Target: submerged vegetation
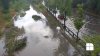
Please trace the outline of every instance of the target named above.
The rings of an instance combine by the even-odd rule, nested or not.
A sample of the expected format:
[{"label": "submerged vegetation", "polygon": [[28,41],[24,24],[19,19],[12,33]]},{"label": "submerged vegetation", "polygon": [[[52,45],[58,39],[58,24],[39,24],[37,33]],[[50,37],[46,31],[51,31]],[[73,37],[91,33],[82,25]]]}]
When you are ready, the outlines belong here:
[{"label": "submerged vegetation", "polygon": [[18,51],[23,49],[26,45],[27,43],[26,44],[27,40],[27,37],[25,37],[19,40],[16,40],[14,43],[14,51]]},{"label": "submerged vegetation", "polygon": [[32,18],[37,21],[38,20],[42,19],[41,18],[40,16],[34,15],[33,14]]},{"label": "submerged vegetation", "polygon": [[[22,36],[21,37],[19,37],[23,39],[18,39],[20,40],[17,40],[18,36],[22,35],[24,32],[24,30],[22,29],[18,29],[17,27],[13,27],[13,26],[9,28],[7,28],[6,33],[5,44],[6,52],[7,54],[5,55],[11,56],[15,55],[13,53],[16,51],[18,51],[24,48],[26,45],[27,38],[26,37]],[[25,38],[22,38],[22,37],[23,37]]]}]

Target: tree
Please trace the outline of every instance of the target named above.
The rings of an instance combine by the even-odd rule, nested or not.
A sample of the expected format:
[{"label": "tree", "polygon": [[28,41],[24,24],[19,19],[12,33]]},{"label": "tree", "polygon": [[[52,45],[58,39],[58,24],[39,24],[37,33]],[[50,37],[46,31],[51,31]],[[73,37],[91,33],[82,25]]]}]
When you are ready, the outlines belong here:
[{"label": "tree", "polygon": [[56,0],[58,1],[54,0],[44,0],[46,5],[49,9],[51,11],[56,10],[56,9],[60,10],[60,13],[64,15],[66,14],[66,16],[70,16],[71,14],[72,2],[72,0]]},{"label": "tree", "polygon": [[11,0],[4,0],[0,1],[2,2],[2,9],[3,7],[2,11],[5,13],[7,13],[9,11],[10,1]]},{"label": "tree", "polygon": [[1,3],[2,3],[1,0],[0,0],[0,9],[2,4]]},{"label": "tree", "polygon": [[45,0],[45,4],[48,9],[53,12],[55,9],[56,11],[57,5],[56,6],[57,2],[56,0],[55,0]]},{"label": "tree", "polygon": [[30,0],[31,4],[34,4],[32,5],[37,4],[38,4],[42,2],[44,0]]},{"label": "tree", "polygon": [[[71,16],[72,3],[72,0],[59,0],[58,7],[57,5],[58,9],[59,11],[60,9],[60,13],[63,14],[66,16]],[[65,14],[66,14],[67,15],[65,15]]]},{"label": "tree", "polygon": [[100,0],[87,0],[86,5],[84,7],[87,9],[85,10],[90,10],[91,13],[91,11],[97,14],[100,14]]},{"label": "tree", "polygon": [[18,11],[25,10],[30,7],[28,6],[30,5],[28,1],[29,0],[12,0],[11,2],[11,6],[14,10],[15,8],[15,11],[20,12]]},{"label": "tree", "polygon": [[77,16],[74,20],[74,23],[75,27],[78,31],[77,32],[77,40],[78,42],[79,34],[80,30],[84,24],[83,19],[84,21],[84,18],[83,13],[84,13],[83,9],[83,5],[82,4],[78,4],[77,7],[78,18]]}]

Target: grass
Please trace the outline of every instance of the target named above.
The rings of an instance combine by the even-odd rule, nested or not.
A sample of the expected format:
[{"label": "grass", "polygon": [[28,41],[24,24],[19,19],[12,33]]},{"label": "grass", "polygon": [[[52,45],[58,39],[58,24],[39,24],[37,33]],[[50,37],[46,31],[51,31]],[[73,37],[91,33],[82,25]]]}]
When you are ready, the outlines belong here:
[{"label": "grass", "polygon": [[23,17],[27,14],[25,13],[20,13],[20,16]]},{"label": "grass", "polygon": [[18,40],[16,39],[17,37],[18,36],[23,34],[24,33],[23,29],[19,29],[16,27],[12,26],[6,29],[7,30],[5,34],[6,34],[5,41],[5,47],[7,51],[6,51],[8,55],[8,56],[12,56],[14,52],[21,50],[26,46],[26,41],[27,41],[26,37],[22,39]]},{"label": "grass", "polygon": [[91,56],[97,56],[98,53],[100,53],[100,36],[96,35],[98,36],[91,37],[87,37],[83,38],[88,42],[86,43],[93,43],[94,47],[94,51],[92,51]]},{"label": "grass", "polygon": [[14,51],[18,51],[23,49],[26,45],[27,38],[22,38],[24,39],[17,40],[15,41],[14,46]]},{"label": "grass", "polygon": [[14,54],[14,52],[19,51],[25,48],[27,39],[25,38],[24,38],[20,40],[9,39],[9,43],[6,44],[7,51],[6,51],[8,55],[6,56],[13,56]]},{"label": "grass", "polygon": [[[6,21],[4,20],[2,13],[0,12],[0,36],[1,36],[6,25]],[[0,38],[1,38],[1,37]]]},{"label": "grass", "polygon": [[10,12],[5,14],[1,12],[3,11],[0,10],[0,39],[2,35],[4,30],[6,29],[4,28],[11,25],[9,24],[12,24],[11,20],[12,18],[16,13],[13,9],[11,9],[8,11]]}]

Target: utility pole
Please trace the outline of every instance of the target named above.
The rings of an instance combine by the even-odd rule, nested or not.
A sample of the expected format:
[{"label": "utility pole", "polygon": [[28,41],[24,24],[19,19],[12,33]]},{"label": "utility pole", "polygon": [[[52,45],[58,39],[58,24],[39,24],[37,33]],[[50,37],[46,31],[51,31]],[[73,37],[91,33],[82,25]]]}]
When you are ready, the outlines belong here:
[{"label": "utility pole", "polygon": [[66,10],[64,13],[64,29],[66,29]]}]

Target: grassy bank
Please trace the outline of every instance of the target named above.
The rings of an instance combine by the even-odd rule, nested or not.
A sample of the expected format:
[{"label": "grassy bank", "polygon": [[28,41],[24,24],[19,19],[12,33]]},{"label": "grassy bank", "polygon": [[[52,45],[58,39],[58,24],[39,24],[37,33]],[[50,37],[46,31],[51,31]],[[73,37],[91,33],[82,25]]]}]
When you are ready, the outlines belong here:
[{"label": "grassy bank", "polygon": [[10,9],[9,12],[10,13],[3,13],[0,9],[0,39],[2,35],[4,30],[5,30],[5,27],[8,27],[13,23],[11,22],[12,18],[16,13],[14,9]]},{"label": "grassy bank", "polygon": [[91,56],[98,56],[98,55],[100,52],[100,36],[95,36],[93,37],[85,37],[85,39],[87,42],[88,43],[93,43],[94,47],[94,51],[89,51],[91,52]]}]

